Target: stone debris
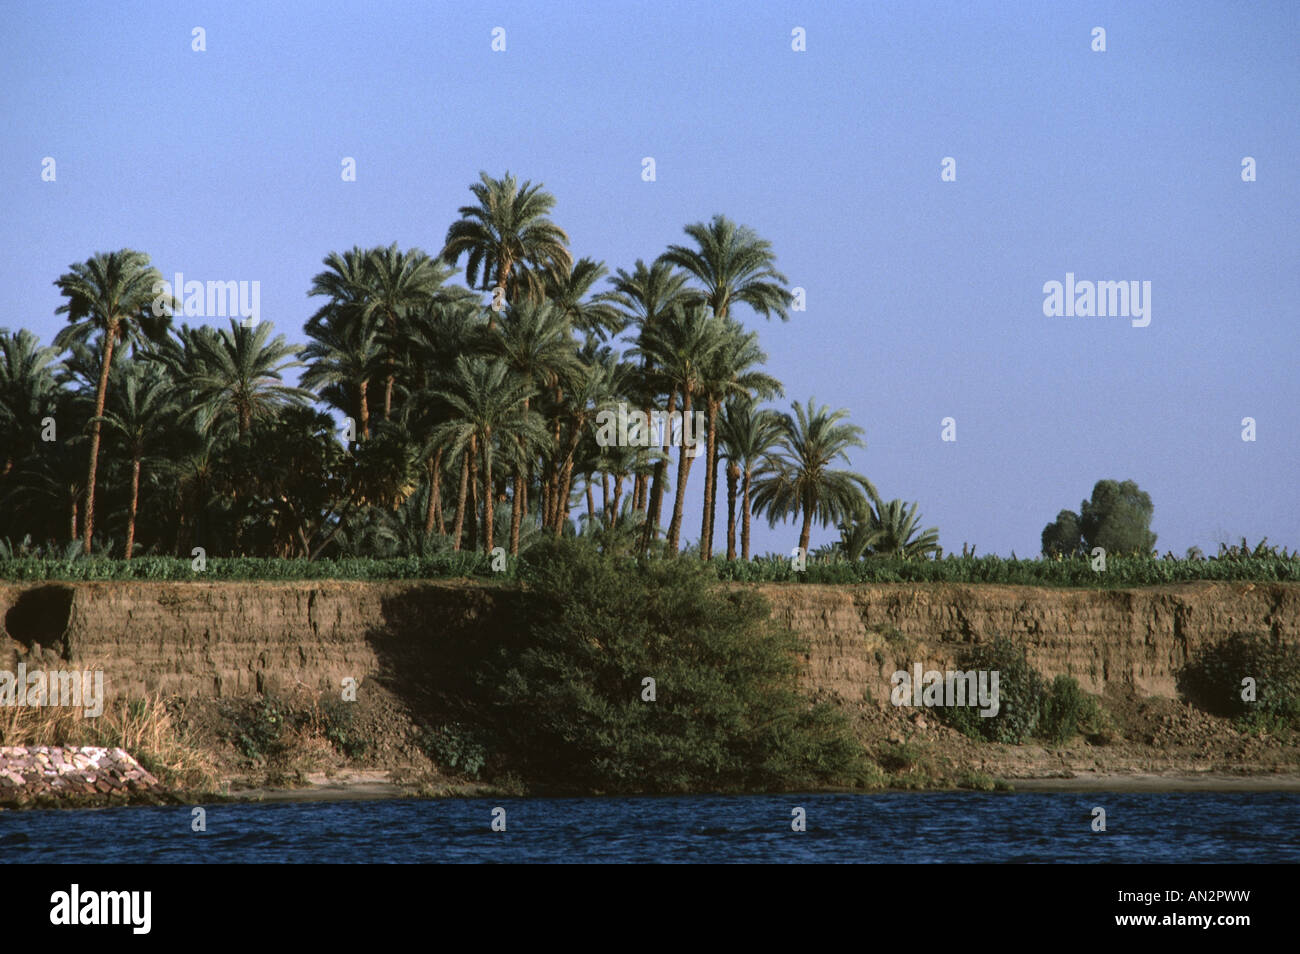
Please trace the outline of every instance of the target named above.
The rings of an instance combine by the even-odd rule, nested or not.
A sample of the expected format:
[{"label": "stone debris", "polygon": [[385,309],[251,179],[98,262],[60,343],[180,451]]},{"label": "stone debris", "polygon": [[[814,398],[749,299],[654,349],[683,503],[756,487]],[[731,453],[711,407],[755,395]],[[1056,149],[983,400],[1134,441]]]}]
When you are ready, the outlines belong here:
[{"label": "stone debris", "polygon": [[22,804],[42,797],[79,796],[143,796],[165,794],[166,788],[122,748],[13,746],[0,748],[0,804]]}]

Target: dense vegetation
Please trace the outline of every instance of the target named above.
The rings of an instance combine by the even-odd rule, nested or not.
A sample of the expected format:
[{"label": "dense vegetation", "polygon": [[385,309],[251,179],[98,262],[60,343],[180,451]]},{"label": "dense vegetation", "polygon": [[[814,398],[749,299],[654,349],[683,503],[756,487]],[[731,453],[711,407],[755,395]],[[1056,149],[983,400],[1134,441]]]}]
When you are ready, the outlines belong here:
[{"label": "dense vegetation", "polygon": [[782,789],[853,783],[864,779],[860,751],[841,712],[828,704],[811,702],[796,686],[796,636],[770,619],[770,607],[754,592],[723,589],[698,562],[617,558],[576,542],[545,543],[527,554],[521,574],[528,592],[524,642],[505,650],[477,676],[492,715],[491,737],[513,767],[538,784],[570,790],[617,792],[679,792],[709,790]]}]

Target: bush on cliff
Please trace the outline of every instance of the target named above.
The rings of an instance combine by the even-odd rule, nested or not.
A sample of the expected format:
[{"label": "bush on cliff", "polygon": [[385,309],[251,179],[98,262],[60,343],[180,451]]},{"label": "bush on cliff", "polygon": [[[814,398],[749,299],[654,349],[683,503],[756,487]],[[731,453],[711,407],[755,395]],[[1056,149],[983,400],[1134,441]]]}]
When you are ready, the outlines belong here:
[{"label": "bush on cliff", "polygon": [[962,656],[961,667],[965,670],[981,670],[999,673],[998,696],[999,707],[996,715],[982,716],[977,706],[947,706],[935,709],[940,719],[972,738],[1008,744],[1019,744],[1033,734],[1038,727],[1046,692],[1043,677],[1029,665],[1023,647],[1019,647],[1003,636],[990,643],[973,646]]},{"label": "bush on cliff", "polygon": [[[1177,687],[1186,699],[1205,711],[1222,716],[1239,718],[1248,728],[1300,728],[1300,656],[1277,637],[1260,633],[1235,633],[1220,641],[1203,648],[1193,656],[1177,675]],[[1253,680],[1253,699],[1250,684],[1242,685],[1246,679]]]},{"label": "bush on cliff", "polygon": [[797,637],[771,620],[767,603],[753,591],[726,591],[697,562],[684,560],[639,560],[602,554],[582,542],[560,541],[540,547],[526,558],[520,572],[527,588],[525,637],[520,647],[504,650],[497,666],[485,676],[499,714],[498,729],[518,768],[540,785],[570,790],[618,792],[738,791],[855,783],[867,771],[843,715],[830,705],[813,703],[796,688]]}]

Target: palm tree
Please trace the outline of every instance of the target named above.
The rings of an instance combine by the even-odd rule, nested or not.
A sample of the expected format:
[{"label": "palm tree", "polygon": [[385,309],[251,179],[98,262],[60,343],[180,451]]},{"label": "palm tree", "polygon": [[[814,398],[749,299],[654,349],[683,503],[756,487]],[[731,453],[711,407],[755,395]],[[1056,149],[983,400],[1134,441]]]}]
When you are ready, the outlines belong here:
[{"label": "palm tree", "polygon": [[383,414],[385,420],[390,419],[395,377],[395,355],[404,336],[399,335],[399,321],[434,300],[453,269],[416,248],[402,253],[395,242],[386,248],[376,248],[366,254],[364,273],[367,287],[360,313],[362,325],[380,324],[385,332],[383,344],[388,355]]},{"label": "palm tree", "polygon": [[[692,422],[693,399],[698,392],[704,371],[717,350],[725,346],[724,325],[710,320],[709,309],[702,305],[676,308],[671,316],[646,331],[642,342],[629,351],[634,356],[649,356],[653,364],[651,376],[669,396],[668,411],[672,416],[676,396],[680,394],[683,438],[680,449],[674,508],[668,532],[668,548],[675,553],[679,543],[686,485],[694,455],[685,439],[686,423]],[[661,490],[660,483],[656,478],[651,509],[657,515]],[[647,521],[645,542],[648,548],[654,521]]]},{"label": "palm tree", "polygon": [[114,350],[118,344],[135,344],[141,335],[158,340],[165,334],[176,301],[160,298],[159,291],[163,284],[161,274],[151,266],[147,254],[129,249],[98,254],[83,263],[74,264],[54,282],[67,301],[56,309],[56,314],[67,314],[69,324],[55,337],[54,346],[62,350],[75,343],[81,344],[98,335],[100,373],[96,393],[89,454],[84,527],[83,552],[89,556],[94,526],[95,489],[102,420]]},{"label": "palm tree", "polygon": [[566,233],[547,218],[555,203],[555,197],[528,181],[520,185],[508,171],[502,179],[494,179],[481,171],[480,182],[469,186],[478,203],[458,209],[461,218],[449,227],[440,257],[454,266],[462,254],[467,254],[466,281],[472,287],[478,285],[481,276],[483,290],[494,289],[504,302],[513,303],[523,297],[539,299],[544,296],[544,273],[548,270],[568,271],[572,262]]},{"label": "palm tree", "polygon": [[765,399],[784,394],[780,381],[754,368],[765,362],[767,356],[758,346],[756,332],[746,332],[733,318],[723,318],[722,330],[723,345],[713,352],[711,359],[704,363],[700,384],[700,394],[706,408],[706,479],[700,542],[700,559],[711,559],[716,506],[717,462],[717,418],[723,401],[736,396],[755,396]]},{"label": "palm tree", "polygon": [[[436,391],[452,410],[452,418],[435,429],[433,440],[445,447],[449,454],[465,454],[468,460],[469,498],[476,502],[476,447],[482,451],[485,498],[485,551],[490,552],[494,543],[493,459],[492,454],[494,436],[505,442],[515,442],[517,437],[535,441],[545,440],[546,435],[538,415],[525,409],[525,403],[535,392],[529,385],[510,376],[508,367],[500,360],[491,361],[461,355],[457,360],[448,388]],[[463,492],[458,507],[457,524],[461,522],[460,512],[466,506]],[[459,549],[458,538],[453,545]]]},{"label": "palm tree", "polygon": [[[568,321],[560,308],[551,302],[524,302],[507,309],[501,322],[485,340],[485,348],[491,353],[499,356],[517,379],[535,392],[559,395],[579,376],[581,369]],[[527,513],[527,497],[528,467],[515,469],[514,490],[515,510]],[[552,470],[558,447],[558,419],[554,436],[534,449],[551,451]],[[512,509],[511,553],[516,552],[518,541],[518,519]],[[547,480],[543,511],[549,510],[551,480]],[[526,401],[523,409],[528,410],[531,405]]]},{"label": "palm tree", "polygon": [[585,257],[573,263],[572,268],[546,271],[543,282],[546,298],[555,305],[573,327],[581,331],[588,342],[597,338],[602,341],[621,332],[629,320],[618,311],[615,292],[602,292],[587,298],[596,282],[607,274],[607,269],[604,264]]},{"label": "palm tree", "polygon": [[369,382],[384,371],[385,360],[379,341],[379,330],[375,325],[349,319],[345,311],[333,311],[309,322],[305,329],[312,341],[297,354],[306,367],[299,383],[305,388],[318,391],[321,399],[357,423],[357,439],[364,442],[370,435]]},{"label": "palm tree", "polygon": [[188,334],[193,363],[191,367],[178,366],[173,353],[163,358],[189,393],[193,405],[182,417],[183,421],[194,418],[200,431],[225,430],[234,425],[240,438],[247,435],[254,421],[273,418],[288,406],[303,405],[314,396],[310,391],[281,383],[286,370],[303,365],[296,357],[298,349],[279,335],[268,342],[271,328],[270,322],[260,322],[251,328],[231,318],[229,329],[196,328]]},{"label": "palm tree", "polygon": [[747,227],[738,225],[721,215],[715,215],[709,224],[697,223],[686,226],[684,230],[696,242],[696,249],[672,244],[661,257],[662,261],[682,267],[704,285],[704,296],[715,317],[726,318],[733,303],[746,303],[756,312],[768,318],[773,314],[788,321],[787,307],[793,298],[785,287],[787,278],[775,269],[775,258],[769,243]]},{"label": "palm tree", "polygon": [[793,402],[795,417],[783,416],[777,455],[768,457],[764,468],[756,475],[753,501],[756,511],[767,513],[770,527],[786,516],[803,517],[799,546],[804,555],[808,553],[812,521],[815,517],[822,526],[839,521],[859,509],[864,491],[869,497],[877,493],[868,479],[854,472],[831,469],[830,465],[839,457],[848,462],[847,449],[851,447],[865,448],[861,428],[841,421],[849,413],[844,408],[831,413],[827,406],[816,407],[811,398],[806,405]]},{"label": "palm tree", "polygon": [[920,529],[916,503],[908,504],[899,499],[883,502],[873,496],[870,508],[863,504],[846,523],[840,525],[841,539],[836,547],[850,560],[857,560],[867,553],[910,557],[923,557],[939,551],[937,528]]},{"label": "palm tree", "polygon": [[[677,307],[688,304],[695,295],[687,286],[689,275],[664,260],[657,260],[649,267],[639,258],[631,273],[619,268],[610,280],[614,290],[610,301],[622,308],[629,319],[638,328],[638,338],[643,339],[648,330],[654,327]],[[645,354],[642,359],[639,387],[642,409],[648,416],[656,404],[657,393],[649,378],[651,355]],[[648,491],[650,475],[638,473],[633,490],[633,507],[649,510],[651,495]],[[668,446],[665,441],[662,454],[652,474],[657,485],[662,486]],[[648,524],[658,523],[659,515],[657,508]]]},{"label": "palm tree", "polygon": [[122,437],[125,449],[131,461],[131,486],[129,499],[125,559],[129,562],[133,554],[142,463],[148,453],[158,447],[161,437],[169,432],[178,408],[175,398],[175,391],[164,369],[156,363],[137,362],[116,368],[113,376],[121,380],[115,381],[112,399],[104,410],[103,422]]},{"label": "palm tree", "polygon": [[755,401],[747,397],[736,397],[724,403],[718,425],[718,434],[722,456],[727,460],[728,502],[727,559],[735,559],[735,514],[737,498],[737,485],[740,484],[741,537],[741,558],[748,561],[750,554],[751,485],[755,467],[771,452],[781,433],[781,416],[774,411],[758,408]]},{"label": "palm tree", "polygon": [[55,378],[50,366],[57,357],[58,349],[40,346],[37,336],[23,328],[11,334],[6,328],[0,328],[0,434],[4,435],[4,451],[0,461],[0,479],[9,474],[17,461],[22,459],[37,446],[42,418],[52,414],[58,396]]}]

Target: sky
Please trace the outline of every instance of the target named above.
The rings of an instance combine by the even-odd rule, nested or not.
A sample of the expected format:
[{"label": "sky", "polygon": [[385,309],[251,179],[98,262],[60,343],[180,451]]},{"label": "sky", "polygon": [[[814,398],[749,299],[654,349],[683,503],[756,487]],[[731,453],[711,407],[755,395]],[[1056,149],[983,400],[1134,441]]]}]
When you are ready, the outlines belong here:
[{"label": "sky", "polygon": [[[341,3],[99,4],[43,3],[9,11],[0,48],[0,327],[27,327],[48,342],[64,323],[54,279],[95,252],[127,247],[146,251],[165,277],[260,282],[262,317],[296,344],[319,301],[305,294],[329,251],[393,243],[436,253],[481,170],[540,182],[558,199],[552,219],[569,233],[573,251],[625,269],[687,239],[682,227],[723,213],[768,239],[790,284],[805,290],[807,307],[782,324],[739,308],[737,317],[756,332],[787,397],[845,409],[866,440],[845,465],[869,477],[884,497],[918,502],[924,526],[938,526],[944,551],[1037,555],[1043,525],[1087,498],[1098,479],[1133,480],[1152,497],[1158,551],[1213,550],[1224,541],[1300,546],[1300,187],[1286,163],[1300,164],[1300,3],[1248,3],[588,3]],[[1150,321],[1044,314],[1046,282],[1150,282]],[[790,552],[798,525],[754,523],[754,550]],[[704,473],[693,469],[683,536],[697,541]],[[835,528],[814,528],[813,547],[835,540]],[[355,182],[342,177],[343,158],[355,159]],[[943,419],[955,419],[955,441],[943,441]],[[1243,418],[1254,419],[1255,441],[1243,440]],[[655,159],[655,181],[643,179],[644,158]],[[943,181],[944,159],[955,159],[955,180]],[[1254,159],[1254,181],[1243,181],[1244,158]]]}]

